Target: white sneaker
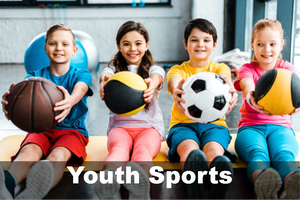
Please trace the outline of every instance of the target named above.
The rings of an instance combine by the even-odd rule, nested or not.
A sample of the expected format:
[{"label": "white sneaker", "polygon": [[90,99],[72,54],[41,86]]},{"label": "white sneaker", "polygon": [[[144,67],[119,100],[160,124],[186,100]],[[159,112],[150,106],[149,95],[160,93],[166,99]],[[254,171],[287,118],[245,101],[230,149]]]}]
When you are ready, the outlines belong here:
[{"label": "white sneaker", "polygon": [[13,199],[12,195],[11,194],[8,190],[5,183],[5,176],[4,171],[0,163],[0,199]]},{"label": "white sneaker", "polygon": [[54,171],[52,163],[48,160],[41,160],[33,165],[29,171],[27,176],[26,179],[26,186],[24,190],[20,193],[17,195],[15,199],[41,199],[46,196],[51,189],[54,177]]},{"label": "white sneaker", "polygon": [[105,175],[105,178],[107,178],[109,172],[113,174],[113,183],[111,184],[103,184],[99,181],[97,181],[94,185],[94,190],[97,196],[101,199],[113,199],[115,200],[122,199],[121,196],[120,189],[120,185],[117,181],[115,177],[115,170],[109,169],[107,169],[103,171]]},{"label": "white sneaker", "polygon": [[[125,166],[125,170],[127,166],[130,166],[131,167],[131,171],[138,171],[139,175],[139,184],[134,184],[134,176],[131,176],[131,184],[126,184],[126,182],[123,186],[129,191],[129,199],[133,200],[138,200],[142,199],[147,200],[151,199],[150,196],[150,183],[148,174],[145,171],[140,165],[132,161],[129,161]],[[126,176],[126,169],[125,171],[125,178]]]},{"label": "white sneaker", "polygon": [[281,177],[280,176],[277,171],[272,168],[267,168],[258,176],[254,184],[254,189],[258,199],[278,199],[277,194],[280,189],[282,185]]},{"label": "white sneaker", "polygon": [[299,194],[300,188],[300,172],[298,171],[290,176],[286,182],[284,188],[284,190],[281,196],[280,195],[280,199],[300,199],[300,192]]}]

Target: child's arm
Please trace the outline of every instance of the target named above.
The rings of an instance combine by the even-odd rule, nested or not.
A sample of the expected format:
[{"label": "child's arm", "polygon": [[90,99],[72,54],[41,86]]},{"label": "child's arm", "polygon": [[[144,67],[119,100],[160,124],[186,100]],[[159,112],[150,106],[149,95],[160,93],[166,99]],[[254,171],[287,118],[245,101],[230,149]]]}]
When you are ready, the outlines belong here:
[{"label": "child's arm", "polygon": [[249,78],[244,78],[239,81],[239,84],[246,98],[248,103],[258,112],[265,115],[270,115],[270,113],[269,112],[264,110],[264,108],[258,105],[257,104],[256,102],[253,94],[255,89],[255,85],[253,79]]},{"label": "child's arm", "polygon": [[7,97],[10,93],[11,88],[16,84],[14,83],[12,83],[9,89],[9,91],[7,91],[7,92],[3,94],[1,104],[2,102],[2,109],[4,113],[6,118],[9,120],[8,115],[8,113],[5,107],[6,107],[7,104],[8,106],[8,101],[6,99]]},{"label": "child's arm", "polygon": [[145,103],[150,103],[153,97],[155,89],[159,88],[161,85],[163,81],[163,77],[160,74],[156,73],[152,73],[149,78],[144,79],[147,85],[148,85],[148,89],[144,91],[144,95],[143,95]]},{"label": "child's arm", "polygon": [[104,86],[109,78],[114,75],[110,73],[104,73],[106,74],[102,74],[100,77],[100,92],[99,90],[101,100],[104,100]]},{"label": "child's arm", "polygon": [[67,90],[64,87],[60,86],[56,86],[63,92],[64,96],[64,100],[61,101],[56,103],[54,109],[54,111],[62,111],[59,115],[55,117],[55,120],[59,120],[57,121],[60,122],[64,120],[65,118],[69,113],[73,106],[79,102],[87,92],[88,90],[88,86],[86,83],[82,82],[77,82],[74,87],[72,94],[70,95]]},{"label": "child's arm", "polygon": [[228,114],[234,107],[235,106],[236,106],[238,98],[238,93],[237,95],[235,88],[234,90],[234,86],[231,80],[231,77],[227,74],[223,73],[219,75],[221,76],[219,77],[222,77],[229,86],[230,88],[229,92],[232,94],[232,97],[229,103],[230,105],[226,114]]},{"label": "child's arm", "polygon": [[185,103],[184,99],[181,98],[181,95],[185,94],[184,93],[183,89],[182,91],[182,86],[185,81],[185,80],[178,76],[174,76],[176,77],[171,78],[168,83],[168,90],[172,95],[174,102],[180,112],[183,113],[185,112],[185,110],[181,105],[180,103]]}]

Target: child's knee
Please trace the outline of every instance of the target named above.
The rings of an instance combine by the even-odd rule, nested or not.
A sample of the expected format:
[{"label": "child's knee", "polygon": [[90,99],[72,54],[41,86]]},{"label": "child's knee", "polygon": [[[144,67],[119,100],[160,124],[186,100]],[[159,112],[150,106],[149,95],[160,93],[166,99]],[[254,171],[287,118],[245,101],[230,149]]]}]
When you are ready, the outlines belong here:
[{"label": "child's knee", "polygon": [[34,144],[28,144],[24,146],[23,146],[19,152],[16,159],[18,161],[36,161],[40,160],[43,156],[43,152],[41,148],[38,145]]},{"label": "child's knee", "polygon": [[70,150],[64,147],[57,147],[52,150],[47,158],[48,160],[53,161],[67,161],[71,158],[72,154]]}]

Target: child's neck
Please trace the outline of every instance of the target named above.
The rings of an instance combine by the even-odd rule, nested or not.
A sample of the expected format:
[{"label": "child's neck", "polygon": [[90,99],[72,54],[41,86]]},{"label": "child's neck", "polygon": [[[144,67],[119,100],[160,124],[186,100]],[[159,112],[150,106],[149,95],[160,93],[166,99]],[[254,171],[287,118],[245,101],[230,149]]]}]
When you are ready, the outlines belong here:
[{"label": "child's neck", "polygon": [[55,76],[61,76],[68,72],[68,71],[70,67],[70,63],[66,64],[56,64],[50,63],[50,69],[51,73]]},{"label": "child's neck", "polygon": [[277,61],[276,59],[276,61],[268,64],[262,64],[258,62],[257,61],[258,66],[262,69],[263,72],[266,72],[271,70],[275,68]]},{"label": "child's neck", "polygon": [[202,61],[196,60],[192,60],[192,58],[189,62],[190,65],[194,68],[201,68],[207,66],[209,64],[209,60],[200,60]]}]

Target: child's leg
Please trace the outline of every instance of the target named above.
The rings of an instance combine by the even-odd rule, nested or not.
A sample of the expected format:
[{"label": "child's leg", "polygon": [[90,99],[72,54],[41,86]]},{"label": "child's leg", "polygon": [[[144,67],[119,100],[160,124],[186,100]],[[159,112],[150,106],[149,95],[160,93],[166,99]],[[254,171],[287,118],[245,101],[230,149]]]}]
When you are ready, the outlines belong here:
[{"label": "child's leg", "polygon": [[269,152],[267,142],[264,133],[260,130],[254,128],[248,127],[247,128],[243,128],[239,130],[236,140],[235,144],[235,148],[237,153],[243,160],[247,162],[248,165],[247,170],[247,175],[249,180],[253,183],[256,177],[261,171],[269,167],[270,167],[270,163]]},{"label": "child's leg", "polygon": [[178,145],[177,150],[177,152],[180,157],[180,162],[181,170],[184,171],[184,168],[185,162],[192,151],[199,149],[200,149],[199,145],[196,141],[191,139],[188,139],[183,141]]},{"label": "child's leg", "polygon": [[204,152],[207,158],[207,160],[209,163],[214,160],[217,156],[221,156],[224,155],[225,149],[224,151],[223,145],[222,147],[219,143],[212,141],[207,143],[206,143],[203,148],[203,152]]},{"label": "child's leg", "polygon": [[274,131],[273,133],[269,135],[268,140],[269,150],[273,168],[277,170],[281,177],[283,182],[285,177],[288,173],[298,171],[298,167],[295,162],[295,159],[298,153],[299,147],[298,148],[298,143],[295,137],[293,130],[285,127],[279,126],[275,125],[277,126],[274,126]]},{"label": "child's leg", "polygon": [[147,128],[149,129],[145,129],[138,134],[134,140],[134,145],[132,154],[131,159],[131,161],[140,162],[142,162],[141,165],[145,170],[148,174],[149,173],[149,169],[153,166],[153,162],[152,161],[159,151],[161,146],[161,137],[159,133],[156,129],[152,128]]},{"label": "child's leg", "polygon": [[35,163],[40,160],[43,156],[43,152],[40,146],[36,145],[38,144],[29,143],[22,147],[18,153],[16,157],[9,167],[8,172],[14,175],[16,179],[18,184],[25,179],[30,169],[33,165]]},{"label": "child's leg", "polygon": [[109,154],[105,162],[105,164],[104,169],[113,168],[111,169],[116,169],[124,164],[125,164],[125,162],[129,161],[131,150],[132,150],[133,140],[130,135],[125,129],[121,128],[115,128],[110,131],[110,132],[108,136],[107,146],[109,153]]}]

